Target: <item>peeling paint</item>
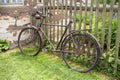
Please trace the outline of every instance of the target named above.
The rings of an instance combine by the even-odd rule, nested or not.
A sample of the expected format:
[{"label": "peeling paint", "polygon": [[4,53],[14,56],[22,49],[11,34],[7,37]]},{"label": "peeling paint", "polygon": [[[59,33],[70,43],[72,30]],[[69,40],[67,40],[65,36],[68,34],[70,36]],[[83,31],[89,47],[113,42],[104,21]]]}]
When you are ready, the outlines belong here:
[{"label": "peeling paint", "polygon": [[[24,25],[30,23],[30,16],[29,15],[19,16],[19,18],[17,18],[17,21],[14,17],[8,16],[4,16],[4,15],[0,17],[0,39],[5,40],[6,40],[10,41],[11,47],[12,48],[18,45],[16,43],[18,38],[19,32],[20,32],[22,28],[24,28],[23,24]],[[15,22],[16,20],[16,24]]]},{"label": "peeling paint", "polygon": [[5,5],[7,6],[1,6],[0,4],[0,39],[5,40],[6,40],[10,41],[11,47],[11,48],[15,48],[13,47],[17,46],[17,41],[19,33],[22,28],[24,28],[23,24],[24,25],[30,23],[30,16],[29,14],[31,10],[31,8],[37,5],[37,0],[24,0],[24,5],[18,6],[19,5],[15,6],[9,6]]}]

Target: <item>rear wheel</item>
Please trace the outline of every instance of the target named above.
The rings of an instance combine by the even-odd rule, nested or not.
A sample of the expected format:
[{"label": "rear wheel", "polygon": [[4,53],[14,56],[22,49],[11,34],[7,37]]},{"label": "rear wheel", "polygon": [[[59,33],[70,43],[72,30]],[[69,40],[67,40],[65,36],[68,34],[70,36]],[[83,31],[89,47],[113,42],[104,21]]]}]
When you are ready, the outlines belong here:
[{"label": "rear wheel", "polygon": [[18,46],[22,54],[26,55],[33,56],[37,55],[40,51],[42,47],[42,43],[41,38],[39,33],[36,29],[31,27],[27,27],[27,28],[22,29],[18,37]]},{"label": "rear wheel", "polygon": [[97,64],[100,57],[100,50],[99,45],[95,38],[91,35],[88,33],[79,33],[81,32],[75,34],[71,34],[65,38],[65,39],[62,46],[63,59],[69,68],[73,69],[79,72],[87,72],[94,68]]}]

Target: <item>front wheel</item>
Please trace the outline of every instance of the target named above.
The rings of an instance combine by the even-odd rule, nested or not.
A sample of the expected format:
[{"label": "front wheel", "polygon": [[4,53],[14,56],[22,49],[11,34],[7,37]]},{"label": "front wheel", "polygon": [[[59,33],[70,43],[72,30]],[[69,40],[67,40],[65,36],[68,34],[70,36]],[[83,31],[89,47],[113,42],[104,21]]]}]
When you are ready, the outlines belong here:
[{"label": "front wheel", "polygon": [[31,27],[27,27],[27,28],[22,29],[18,37],[18,46],[22,54],[26,55],[33,56],[37,55],[40,51],[42,46],[42,43],[41,38],[39,33],[35,28]]},{"label": "front wheel", "polygon": [[79,72],[87,72],[93,69],[97,64],[100,58],[100,50],[99,45],[95,38],[91,35],[88,33],[82,32],[78,32],[80,33],[73,33],[68,35],[63,42],[62,47],[63,59],[67,66],[70,68]]}]

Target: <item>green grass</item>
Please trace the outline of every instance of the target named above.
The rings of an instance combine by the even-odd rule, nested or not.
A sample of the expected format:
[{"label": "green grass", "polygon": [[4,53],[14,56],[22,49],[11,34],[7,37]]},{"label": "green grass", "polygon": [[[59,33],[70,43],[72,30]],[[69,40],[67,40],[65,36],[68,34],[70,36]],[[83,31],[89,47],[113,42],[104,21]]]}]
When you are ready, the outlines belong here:
[{"label": "green grass", "polygon": [[68,68],[62,60],[63,59],[59,59],[57,56],[53,55],[50,55],[50,53],[42,53],[38,55],[35,57],[24,56],[18,51],[20,50],[14,49],[16,50],[12,50],[5,53],[0,53],[0,80],[115,80],[114,78],[107,76],[94,70],[91,71],[87,73],[79,73]]}]

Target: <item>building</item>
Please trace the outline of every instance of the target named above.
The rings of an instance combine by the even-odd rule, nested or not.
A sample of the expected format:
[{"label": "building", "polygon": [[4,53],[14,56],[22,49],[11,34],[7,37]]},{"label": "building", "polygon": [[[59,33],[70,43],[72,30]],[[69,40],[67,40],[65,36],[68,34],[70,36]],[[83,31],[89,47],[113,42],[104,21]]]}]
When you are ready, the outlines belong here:
[{"label": "building", "polygon": [[29,14],[31,6],[33,7],[34,6],[38,3],[37,2],[36,0],[0,0],[0,39],[5,40],[6,40],[10,41],[11,47],[12,48],[17,46],[17,42],[19,31],[20,33],[21,28],[23,28],[23,25],[30,23],[30,16]]}]

